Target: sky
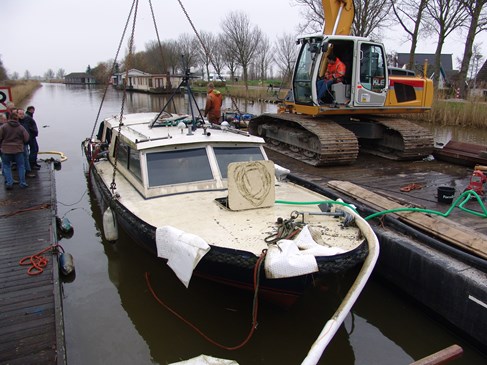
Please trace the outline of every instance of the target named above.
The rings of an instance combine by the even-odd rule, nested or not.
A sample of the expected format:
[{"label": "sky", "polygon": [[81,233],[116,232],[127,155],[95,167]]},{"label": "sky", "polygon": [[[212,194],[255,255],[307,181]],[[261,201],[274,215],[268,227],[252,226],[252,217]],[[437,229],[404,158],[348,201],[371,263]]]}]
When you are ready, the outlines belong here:
[{"label": "sky", "polygon": [[[21,78],[27,69],[32,76],[43,76],[49,68],[55,73],[62,68],[66,74],[73,72],[84,72],[88,65],[95,67],[100,62],[105,62],[114,59],[129,12],[133,0],[0,0],[1,25],[6,35],[0,42],[0,57],[9,75],[16,71]],[[180,0],[197,30],[221,33],[221,22],[233,11],[243,12],[248,16],[252,25],[258,25],[272,43],[283,33],[297,34],[297,26],[301,20],[300,8],[292,5],[290,0]],[[183,33],[194,34],[178,0],[152,0],[158,30],[161,40],[175,40]],[[147,42],[158,39],[154,28],[148,0],[139,0],[139,7],[135,33],[136,51],[143,51]],[[404,41],[403,35],[400,31],[388,30],[382,37],[387,51],[408,52],[410,45]],[[454,69],[457,65],[456,57],[462,57],[464,39],[461,35],[453,35],[443,49],[443,53],[452,53]],[[435,53],[436,45],[435,39],[422,41],[417,53]],[[487,58],[487,41],[482,43],[481,48]],[[119,59],[123,56],[125,44]]]}]

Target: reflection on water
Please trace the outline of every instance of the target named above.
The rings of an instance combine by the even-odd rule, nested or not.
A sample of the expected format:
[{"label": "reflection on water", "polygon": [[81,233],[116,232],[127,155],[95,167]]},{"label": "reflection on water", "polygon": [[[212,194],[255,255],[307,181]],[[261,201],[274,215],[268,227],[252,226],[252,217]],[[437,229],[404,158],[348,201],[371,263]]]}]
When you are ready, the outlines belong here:
[{"label": "reflection on water", "polygon": [[[336,287],[320,287],[309,292],[289,311],[263,304],[259,306],[259,325],[255,334],[246,346],[236,351],[227,351],[212,345],[158,304],[148,290],[144,274],[149,271],[154,289],[161,298],[214,340],[232,347],[243,341],[251,327],[252,295],[194,279],[187,291],[168,268],[136,246],[122,233],[117,244],[106,243],[100,236],[100,212],[88,191],[80,145],[82,139],[91,135],[103,94],[101,88],[45,84],[27,103],[36,106],[35,118],[40,128],[39,138],[40,150],[62,150],[68,157],[61,171],[56,172],[56,188],[58,200],[58,216],[68,216],[74,228],[74,237],[60,242],[66,251],[73,255],[76,267],[76,281],[64,284],[64,310],[68,361],[70,365],[99,364],[164,364],[190,358],[203,353],[217,357],[235,359],[241,364],[300,364],[345,289],[337,283]],[[319,364],[372,364],[377,365],[406,364],[456,343],[464,347],[465,355],[454,364],[484,365],[486,359],[460,338],[454,335],[430,318],[419,308],[376,279],[371,279],[349,317],[330,344]],[[167,101],[167,97],[134,93],[127,96],[127,112],[142,111],[158,111]],[[119,113],[121,93],[110,89],[100,114],[101,118]],[[239,105],[242,111],[255,114],[275,111],[276,105],[257,103],[253,105]],[[177,108],[185,105],[185,99],[179,96],[174,99]],[[198,106],[204,107],[204,95],[197,95]],[[226,97],[224,107],[231,107],[231,101]]]}]

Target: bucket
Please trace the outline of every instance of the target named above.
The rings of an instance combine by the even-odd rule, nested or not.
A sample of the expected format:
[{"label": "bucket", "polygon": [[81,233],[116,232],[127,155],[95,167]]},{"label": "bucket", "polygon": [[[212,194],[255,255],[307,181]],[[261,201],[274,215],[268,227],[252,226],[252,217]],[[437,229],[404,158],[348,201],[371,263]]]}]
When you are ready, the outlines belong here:
[{"label": "bucket", "polygon": [[443,203],[450,204],[454,201],[453,200],[455,193],[455,188],[451,187],[438,187],[438,193],[437,198],[439,203]]}]

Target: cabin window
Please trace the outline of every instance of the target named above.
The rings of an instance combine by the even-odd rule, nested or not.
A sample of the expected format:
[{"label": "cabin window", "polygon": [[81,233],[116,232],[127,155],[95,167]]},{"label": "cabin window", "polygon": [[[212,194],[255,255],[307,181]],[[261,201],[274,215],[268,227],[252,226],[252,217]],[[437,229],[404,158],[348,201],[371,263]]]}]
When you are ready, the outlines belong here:
[{"label": "cabin window", "polygon": [[149,184],[151,187],[155,186],[186,183],[199,181],[212,180],[213,177],[205,148],[197,148],[199,149],[180,150],[152,153],[147,153],[147,165]]},{"label": "cabin window", "polygon": [[386,87],[385,68],[385,59],[382,48],[378,45],[365,43],[361,44],[360,59],[360,83],[364,88],[375,92],[379,92]]},{"label": "cabin window", "polygon": [[228,165],[233,162],[243,162],[265,160],[259,147],[243,147],[239,148],[231,147],[215,147],[214,150],[222,178],[227,178],[227,173]]},{"label": "cabin window", "polygon": [[117,156],[117,163],[122,166],[123,166],[133,173],[136,178],[142,181],[141,172],[139,152],[131,149],[128,145],[119,139],[117,139],[118,144],[117,149],[118,147]]}]

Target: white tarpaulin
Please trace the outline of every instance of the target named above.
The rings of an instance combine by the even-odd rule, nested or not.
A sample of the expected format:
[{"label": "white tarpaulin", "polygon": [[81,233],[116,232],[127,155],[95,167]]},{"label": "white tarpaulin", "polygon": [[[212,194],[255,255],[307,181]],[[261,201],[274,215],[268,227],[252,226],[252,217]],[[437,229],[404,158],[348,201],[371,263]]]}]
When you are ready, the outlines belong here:
[{"label": "white tarpaulin", "polygon": [[195,358],[175,363],[171,363],[170,365],[238,365],[237,361],[231,360],[221,359],[206,355],[201,355]]},{"label": "white tarpaulin", "polygon": [[200,237],[190,233],[185,232],[174,227],[169,226],[165,226],[156,229],[156,241],[158,258],[159,257],[169,260],[167,263],[187,288],[194,269],[198,263],[210,249],[210,246]]},{"label": "white tarpaulin", "polygon": [[310,232],[306,225],[294,240],[282,240],[278,241],[277,245],[270,245],[267,252],[265,260],[265,270],[267,278],[282,278],[298,276],[312,273],[318,271],[318,267],[315,256],[330,256],[345,252],[341,248],[333,247],[327,247],[319,244],[314,241]]}]

